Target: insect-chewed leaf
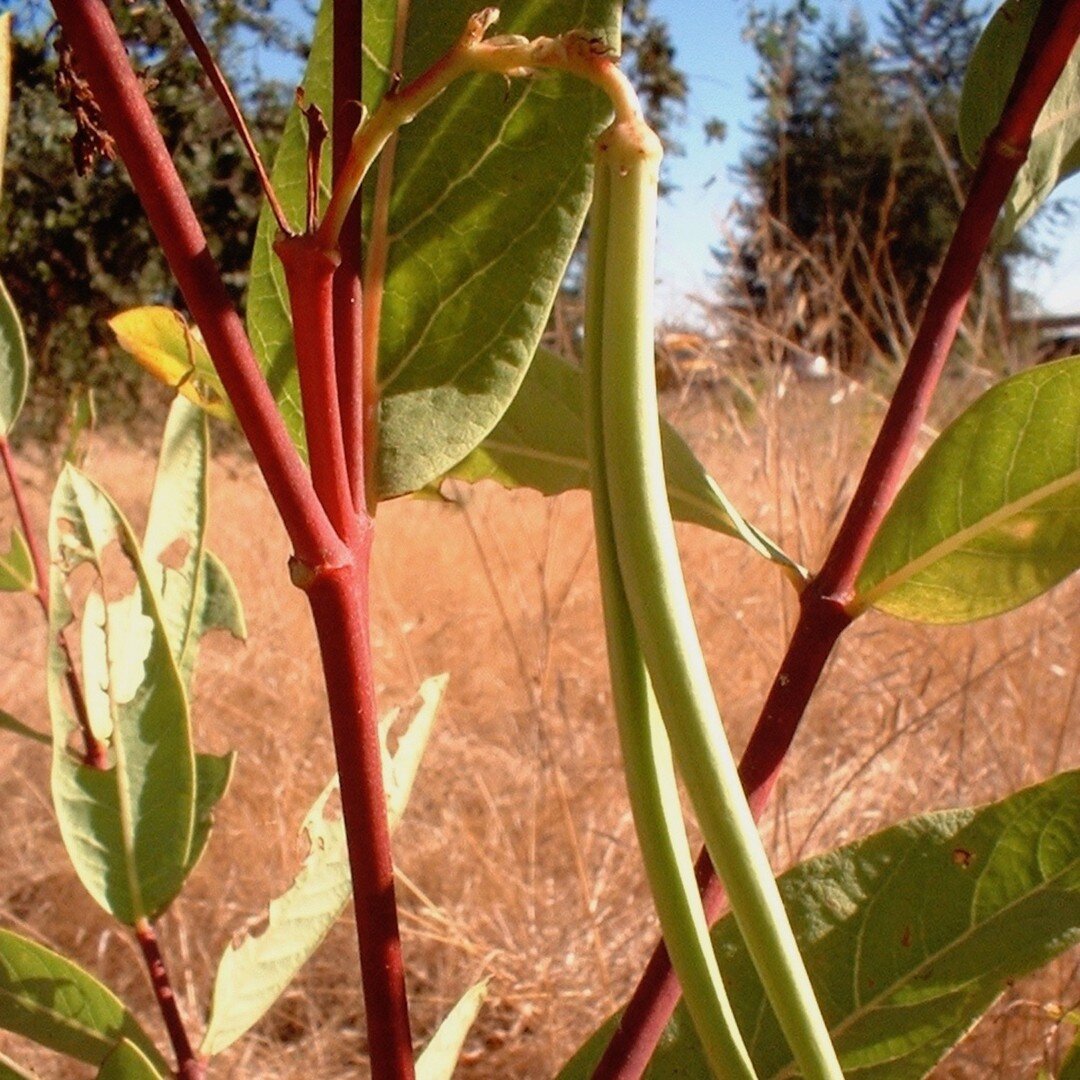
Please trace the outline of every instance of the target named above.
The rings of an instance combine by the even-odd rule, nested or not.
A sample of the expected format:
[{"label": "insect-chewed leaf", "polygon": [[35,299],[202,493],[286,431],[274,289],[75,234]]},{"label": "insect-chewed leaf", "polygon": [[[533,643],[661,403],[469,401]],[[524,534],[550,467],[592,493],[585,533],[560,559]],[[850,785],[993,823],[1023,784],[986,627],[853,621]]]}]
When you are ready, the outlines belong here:
[{"label": "insect-chewed leaf", "polygon": [[[518,392],[492,433],[468,456],[447,473],[449,477],[472,483],[489,479],[509,488],[530,487],[548,496],[590,487],[584,424],[583,375],[579,369],[545,349],[539,349]],[[743,540],[762,556],[775,562],[797,579],[805,578],[805,572],[765,536],[742,517],[674,428],[665,421],[662,425],[662,439],[671,513],[679,520],[700,525]]]},{"label": "insect-chewed leaf", "polygon": [[[1080,773],[1070,772],[981,808],[938,812],[918,817],[794,867],[779,880],[785,901],[846,1076],[866,1080],[918,1080],[958,1041],[1012,980],[1039,967],[1080,939]],[[729,915],[713,929],[713,940],[735,1012],[760,1080],[788,1080],[798,1074],[733,920]],[[709,1075],[692,1026],[681,1004],[645,1076],[650,1080]],[[560,1073],[560,1080],[578,1080],[590,1075],[614,1024],[611,1019]]]},{"label": "insect-chewed leaf", "polygon": [[140,1049],[155,1066],[162,1070],[167,1069],[152,1041],[119,999],[106,987],[82,969],[56,952],[9,931],[0,929],[0,1027],[29,1039],[38,1044],[92,1065],[100,1065],[120,1039],[125,1039]]},{"label": "insect-chewed leaf", "polygon": [[984,394],[940,435],[903,487],[874,540],[857,582],[857,601],[912,620],[941,623],[969,621],[1011,609],[1046,591],[1080,566],[1080,356],[1040,366],[1007,379]]},{"label": "insect-chewed leaf", "polygon": [[487,985],[486,980],[475,985],[468,990],[444,1019],[427,1045],[416,1061],[416,1080],[451,1080],[464,1043],[486,997]]},{"label": "insect-chewed leaf", "polygon": [[0,438],[7,438],[20,412],[25,399],[29,375],[29,360],[25,337],[20,319],[5,285],[0,280]]},{"label": "insect-chewed leaf", "polygon": [[[564,76],[513,81],[472,76],[460,80],[400,133],[386,235],[389,243],[378,362],[380,409],[378,486],[381,498],[421,489],[471,451],[492,428],[513,397],[530,362],[579,231],[589,199],[589,145],[607,110],[599,93]],[[248,303],[249,331],[295,438],[300,416],[284,279],[271,252],[276,225],[264,212],[256,241]],[[602,34],[617,45],[616,5],[609,0],[534,0],[507,11],[500,32],[534,34],[582,28]],[[417,19],[408,27],[402,69],[407,80],[418,76],[449,48],[476,7],[472,0],[450,0],[440,5],[439,19]],[[365,101],[372,108],[387,86],[392,64],[395,0],[365,3]],[[302,217],[305,165],[303,129],[295,113],[286,131],[272,176],[293,221]],[[314,39],[305,94],[326,112],[329,103],[330,1],[325,0]],[[369,235],[382,226],[371,222],[374,183],[366,184]]]},{"label": "insect-chewed leaf", "polygon": [[198,330],[189,326],[180,313],[166,307],[150,306],[123,312],[109,319],[109,325],[115,334],[120,345],[132,355],[144,369],[164,384],[177,389],[179,393],[203,410],[221,419],[233,421],[235,416]]},{"label": "insect-chewed leaf", "polygon": [[[71,466],[65,466],[56,487],[50,517],[50,638],[48,693],[53,732],[53,797],[63,839],[80,879],[97,902],[125,924],[160,913],[178,892],[191,864],[196,798],[196,779],[186,696],[157,604],[129,525],[103,490]],[[68,745],[78,741],[78,725],[67,701],[64,678],[66,662],[57,642],[60,631],[76,617],[66,588],[68,576],[84,564],[92,568],[101,597],[96,610],[104,625],[104,663],[93,666],[92,678],[108,683],[109,768],[98,770],[82,765]],[[130,579],[119,585],[113,552],[118,554]]]},{"label": "insect-chewed leaf", "polygon": [[[996,127],[1040,7],[1041,0],[1009,0],[1001,5],[985,29],[972,56],[965,77],[958,120],[958,132],[963,153],[972,165],[978,160],[984,141]],[[1039,208],[1057,184],[1080,168],[1080,53],[1074,52],[1035,124],[1028,156],[1012,187],[1006,204],[1001,241],[1006,242]]]},{"label": "insect-chewed leaf", "polygon": [[34,592],[37,586],[37,582],[32,559],[25,537],[17,528],[12,528],[9,550],[5,553],[0,553],[0,591],[9,592]]},{"label": "insect-chewed leaf", "polygon": [[154,1066],[148,1057],[134,1044],[126,1040],[120,1040],[102,1063],[97,1075],[97,1080],[166,1080],[174,1075],[170,1070],[162,1071]]},{"label": "insect-chewed leaf", "polygon": [[[320,795],[304,820],[301,834],[306,836],[308,852],[293,884],[284,894],[270,901],[265,930],[244,937],[226,948],[216,975],[211,1009],[201,1050],[205,1055],[215,1055],[234,1043],[266,1013],[328,933],[351,896],[350,872],[343,824],[339,815],[328,815],[328,804],[338,789],[336,776]],[[398,742],[396,753],[391,757],[384,749],[383,763],[390,827],[393,832],[401,820],[447,679],[445,674],[425,680],[420,689],[421,705]],[[380,724],[384,748],[389,725],[398,717],[396,711]]]},{"label": "insect-chewed leaf", "polygon": [[209,439],[205,417],[198,407],[179,397],[171,407],[163,439],[143,544],[143,561],[158,598],[162,619],[185,686],[189,687],[201,637],[211,629],[222,628],[243,639],[246,632],[238,593],[224,565],[207,551],[204,541],[207,523],[207,478]]}]

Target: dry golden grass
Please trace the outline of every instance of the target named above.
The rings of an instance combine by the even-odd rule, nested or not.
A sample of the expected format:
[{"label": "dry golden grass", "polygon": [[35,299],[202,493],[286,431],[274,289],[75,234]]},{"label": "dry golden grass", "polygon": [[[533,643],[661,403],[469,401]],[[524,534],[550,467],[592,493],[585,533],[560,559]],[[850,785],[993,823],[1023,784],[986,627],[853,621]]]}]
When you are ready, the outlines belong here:
[{"label": "dry golden grass", "polygon": [[[587,498],[579,493],[555,500],[485,487],[459,490],[460,506],[400,501],[381,509],[374,574],[374,635],[382,706],[406,703],[424,675],[450,671],[449,693],[396,846],[416,1034],[420,1042],[468,984],[488,976],[492,990],[460,1069],[461,1077],[546,1077],[627,992],[654,938],[639,869],[609,710]],[[843,639],[812,705],[763,828],[777,867],[921,810],[997,797],[1080,760],[1075,728],[1080,591],[1074,581],[1020,612],[971,628],[933,629],[867,615]],[[246,646],[218,637],[205,644],[194,703],[200,749],[239,751],[238,769],[205,860],[161,927],[185,1011],[200,1025],[216,960],[225,944],[290,878],[302,853],[296,835],[301,818],[333,767],[307,606],[285,577],[286,542],[251,464],[232,456],[214,465],[212,540],[239,582],[252,634]],[[684,431],[743,511],[809,563],[818,560],[849,493],[857,454],[879,412],[872,399],[834,384],[799,387],[780,397],[776,383],[756,387],[757,409],[743,417],[721,397],[671,404]],[[51,813],[45,751],[0,732],[0,922],[76,955],[137,1007],[151,1031],[161,1033],[134,948],[83,894],[64,858]],[[731,738],[742,746],[778,661],[794,611],[794,598],[777,574],[727,538],[683,530],[688,575]],[[213,1066],[213,1077],[330,1080],[364,1074],[364,1040],[350,920],[345,918],[267,1020]],[[1059,1037],[1045,1006],[1080,1000],[1075,958],[1011,990],[985,1023],[934,1074],[941,1078],[1031,1077],[1052,1057]],[[0,607],[0,706],[44,729],[41,620],[30,602],[8,598]],[[117,493],[137,523],[146,510],[151,456],[112,436],[100,440],[87,467]],[[34,514],[44,521],[49,469],[28,461]],[[22,1050],[45,1078],[90,1075]]]}]

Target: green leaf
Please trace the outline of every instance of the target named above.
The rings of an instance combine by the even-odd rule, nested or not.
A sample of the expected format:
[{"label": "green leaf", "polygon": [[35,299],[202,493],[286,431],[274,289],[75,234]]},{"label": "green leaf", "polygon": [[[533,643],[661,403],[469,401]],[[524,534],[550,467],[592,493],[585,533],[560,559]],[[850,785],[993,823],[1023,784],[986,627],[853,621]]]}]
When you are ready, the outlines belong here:
[{"label": "green leaf", "polygon": [[195,755],[196,779],[195,817],[193,835],[187,870],[189,874],[195,868],[208,842],[213,823],[213,812],[227,790],[233,774],[236,756],[235,751],[220,756],[202,753]]},{"label": "green leaf", "polygon": [[488,982],[482,981],[469,989],[442,1022],[430,1041],[416,1061],[416,1080],[452,1080],[456,1065],[466,1038],[486,997]]},{"label": "green leaf", "polygon": [[[344,828],[339,814],[328,815],[328,803],[337,790],[336,776],[325,788],[305,818],[300,834],[306,836],[308,852],[292,885],[284,894],[270,901],[264,928],[231,943],[222,956],[215,979],[212,1006],[200,1052],[212,1057],[234,1043],[266,1013],[328,933],[350,898],[351,882]],[[379,725],[384,748],[383,767],[391,832],[400,823],[448,677],[442,675],[425,680],[420,689],[421,706],[398,741],[397,751],[392,757],[385,745],[390,726],[399,716],[395,709]]]},{"label": "green leaf", "polygon": [[152,1042],[120,1000],[102,984],[82,969],[54,951],[9,931],[0,929],[0,1027],[25,1037],[40,1045],[93,1065],[102,1064],[119,1039],[124,1038],[137,1046],[163,1071],[166,1067]]},{"label": "green leaf", "polygon": [[7,438],[20,412],[26,396],[29,372],[29,358],[21,321],[4,283],[0,279],[0,438]]},{"label": "green leaf", "polygon": [[9,592],[35,592],[37,588],[37,580],[30,551],[25,538],[19,529],[13,527],[9,548],[6,553],[0,553],[0,591]]},{"label": "green leaf", "polygon": [[936,623],[964,622],[1009,610],[1043,593],[1080,566],[1080,358],[1071,358],[1025,371],[991,388],[942,433],[904,485],[872,545],[856,585],[858,604],[874,606],[904,618]]},{"label": "green leaf", "polygon": [[[997,125],[1040,6],[1040,0],[1010,0],[1000,6],[980,37],[966,72],[959,111],[958,132],[964,156],[973,166],[978,159],[984,142]],[[1060,79],[1050,95],[1036,123],[1028,156],[1013,184],[1006,204],[1000,240],[1004,243],[1035,213],[1057,184],[1080,168],[1080,53],[1074,51]]]},{"label": "green leaf", "polygon": [[52,742],[49,736],[26,725],[5,711],[0,710],[0,730],[6,730],[50,747]]},{"label": "green leaf", "polygon": [[1057,1074],[1057,1080],[1080,1080],[1080,1035],[1074,1037],[1074,1040],[1063,1060]]},{"label": "green leaf", "polygon": [[[64,842],[81,881],[97,902],[127,925],[159,914],[180,890],[191,863],[195,815],[196,778],[186,697],[155,596],[128,524],[103,490],[71,466],[64,467],[54,495],[50,519],[51,570],[48,693],[53,729],[53,797]],[[64,683],[65,659],[57,643],[59,634],[76,616],[66,589],[68,576],[87,565],[96,580],[89,607],[103,623],[103,649],[84,658],[83,687],[105,687],[111,764],[102,771],[84,766],[68,745],[79,745],[78,725],[68,703]],[[118,583],[120,563],[135,585]]]},{"label": "green leaf", "polygon": [[173,1075],[171,1071],[159,1071],[139,1048],[127,1040],[121,1040],[103,1061],[97,1075],[97,1080],[165,1080]]},{"label": "green leaf", "polygon": [[223,628],[242,639],[246,632],[238,593],[224,565],[206,550],[208,462],[209,441],[206,418],[200,408],[179,396],[171,407],[163,439],[143,543],[143,562],[157,596],[163,620],[185,687],[189,689],[200,640],[210,629]]},{"label": "green leaf", "polygon": [[67,437],[63,457],[65,462],[81,468],[88,452],[90,437],[94,430],[97,420],[95,399],[92,388],[81,387],[73,390],[68,406],[67,421]]},{"label": "green leaf", "polygon": [[[924,1076],[1014,979],[1039,967],[1080,940],[1080,772],[1070,772],[981,808],[938,812],[918,817],[797,866],[780,879],[782,892],[845,1072],[849,1080],[915,1080]],[[714,928],[712,939],[760,1080],[779,1080],[796,1076],[791,1057],[730,915]],[[681,1005],[645,1076],[651,1080],[708,1075],[689,1019]],[[561,1080],[587,1077],[608,1036],[597,1032],[560,1074]]]},{"label": "green leaf", "polygon": [[[451,469],[447,476],[472,483],[490,479],[508,488],[528,487],[550,496],[574,489],[589,489],[589,479],[584,427],[583,372],[546,349],[539,349],[518,393],[496,427],[473,452]],[[756,551],[804,580],[806,573],[765,536],[744,520],[671,424],[662,423],[662,439],[670,505],[673,515],[679,520],[700,525],[746,541]]]},{"label": "green leaf", "polygon": [[0,1053],[0,1080],[40,1080],[37,1075],[21,1067],[15,1062],[2,1053]]},{"label": "green leaf", "polygon": [[[535,350],[588,205],[590,144],[608,110],[597,91],[560,74],[525,81],[467,76],[400,132],[387,230],[390,243],[381,322],[378,376],[380,388],[379,495],[385,498],[422,488],[471,451],[495,424],[517,390]],[[248,302],[249,331],[295,438],[300,416],[283,276],[270,251],[276,226],[264,211],[256,240]],[[531,0],[508,9],[498,33],[542,34],[580,28],[603,33],[616,45],[616,6],[609,0]],[[472,0],[450,0],[440,5],[438,18],[417,18],[409,25],[402,69],[407,81],[419,75],[452,45],[476,6]],[[384,0],[365,4],[365,101],[372,107],[386,87],[390,70],[395,2]],[[286,130],[272,177],[293,222],[302,219],[304,160],[302,128],[295,113]],[[304,93],[327,112],[330,45],[329,0],[325,0],[315,36]],[[369,210],[374,182],[366,185]]]},{"label": "green leaf", "polygon": [[224,420],[235,421],[235,416],[198,329],[190,327],[181,313],[165,307],[151,306],[124,311],[110,319],[109,324],[121,346],[130,353],[147,372],[208,413]]}]

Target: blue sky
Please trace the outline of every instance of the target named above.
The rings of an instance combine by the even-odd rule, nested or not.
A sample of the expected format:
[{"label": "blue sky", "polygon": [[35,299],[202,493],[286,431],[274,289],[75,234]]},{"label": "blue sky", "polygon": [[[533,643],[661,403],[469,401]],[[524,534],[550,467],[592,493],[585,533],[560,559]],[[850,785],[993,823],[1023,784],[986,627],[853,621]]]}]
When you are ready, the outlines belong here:
[{"label": "blue sky", "polygon": [[[738,180],[732,173],[746,147],[756,105],[750,100],[749,84],[756,67],[755,53],[742,36],[749,0],[652,0],[652,10],[669,23],[679,66],[688,74],[689,90],[685,121],[671,133],[685,147],[686,155],[668,158],[667,177],[677,189],[661,203],[657,249],[657,287],[658,317],[677,323],[700,322],[700,307],[687,297],[695,294],[707,297],[716,289],[710,278],[716,266],[709,249],[722,243],[733,199],[738,195]],[[1037,293],[1046,311],[1080,312],[1080,245],[1069,245],[1066,237],[1058,237],[1059,255],[1053,264],[1028,267],[1018,284]],[[875,32],[887,7],[886,0],[817,0],[823,18],[845,19],[852,10],[859,9]],[[721,143],[705,144],[701,124],[714,115],[727,123],[728,137]],[[281,0],[282,6],[296,11],[296,0]],[[509,10],[516,0],[503,0],[504,9]],[[1075,178],[1071,185],[1075,197],[1080,184]]]},{"label": "blue sky", "polygon": [[[657,296],[659,317],[678,322],[698,320],[700,308],[687,299],[687,294],[710,295],[715,289],[708,276],[716,265],[708,250],[719,243],[738,184],[732,173],[748,143],[746,128],[753,121],[755,107],[749,96],[749,81],[757,66],[752,49],[742,38],[747,0],[652,0],[653,10],[668,21],[677,51],[677,64],[689,75],[689,96],[686,124],[673,133],[685,147],[687,156],[668,158],[668,177],[680,189],[665,200],[659,214],[657,261]],[[1080,312],[1080,246],[1058,236],[1059,253],[1053,264],[1026,267],[1018,284],[1036,293],[1047,311]],[[844,19],[856,6],[874,31],[887,7],[885,0],[866,0],[858,5],[837,0],[817,0],[823,17]],[[716,115],[728,124],[728,138],[721,144],[705,144],[701,131],[703,119]],[[1075,177],[1068,186],[1075,197],[1080,184]]]}]

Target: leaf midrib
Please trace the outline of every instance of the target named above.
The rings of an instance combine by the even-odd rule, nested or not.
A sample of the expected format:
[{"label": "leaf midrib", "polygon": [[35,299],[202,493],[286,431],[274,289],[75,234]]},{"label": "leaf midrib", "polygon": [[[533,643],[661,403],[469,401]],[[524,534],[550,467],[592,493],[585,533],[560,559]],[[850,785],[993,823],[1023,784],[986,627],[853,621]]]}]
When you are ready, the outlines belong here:
[{"label": "leaf midrib", "polygon": [[[860,1004],[834,1026],[830,1026],[829,1033],[834,1040],[880,1007],[879,1006],[900,989],[910,984],[922,972],[962,946],[977,932],[983,931],[1016,908],[1044,892],[1061,878],[1080,865],[1080,856],[1075,856],[1056,873],[1044,878],[1038,886],[1021,894],[992,913],[989,918],[969,924],[964,931],[941,948],[928,954],[902,977],[897,979],[878,994]],[[772,1074],[769,1080],[785,1080],[796,1075],[793,1064],[788,1064],[778,1072]],[[1007,829],[1017,822],[1013,817],[994,840],[993,848],[997,846]],[[974,900],[982,877],[973,882],[972,896]],[[969,985],[979,981],[976,977],[955,986]],[[990,859],[988,854],[983,874],[989,869]],[[949,841],[955,841],[956,833]],[[1046,832],[1044,826],[1039,833]]]},{"label": "leaf midrib", "polygon": [[900,587],[915,577],[924,570],[959,550],[969,541],[976,538],[1044,500],[1080,482],[1080,466],[1053,481],[1032,490],[1022,497],[1005,504],[997,510],[926,550],[923,554],[906,563],[902,567],[888,575],[867,591],[860,593],[858,599],[861,605],[868,606],[887,593]]}]

